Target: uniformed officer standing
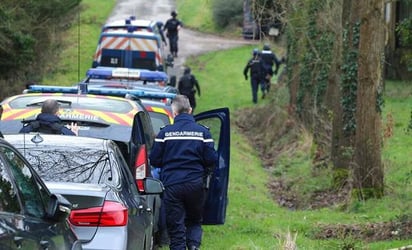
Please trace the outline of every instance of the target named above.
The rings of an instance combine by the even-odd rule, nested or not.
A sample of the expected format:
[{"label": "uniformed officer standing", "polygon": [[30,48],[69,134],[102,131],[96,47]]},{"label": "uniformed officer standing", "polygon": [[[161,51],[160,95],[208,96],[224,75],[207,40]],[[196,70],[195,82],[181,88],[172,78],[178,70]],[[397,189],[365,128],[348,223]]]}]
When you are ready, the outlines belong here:
[{"label": "uniformed officer standing", "polygon": [[200,97],[201,93],[200,92],[200,87],[198,82],[196,78],[192,73],[191,75],[191,71],[190,67],[186,67],[184,70],[183,76],[179,79],[178,86],[179,93],[183,95],[186,95],[189,99],[190,104],[192,108],[192,113],[193,113],[196,107],[196,101],[195,97],[196,91],[199,97]]},{"label": "uniformed officer standing", "polygon": [[178,51],[178,33],[180,29],[183,25],[181,21],[177,19],[177,12],[172,10],[171,15],[172,17],[166,21],[166,22],[163,29],[166,31],[166,36],[167,36],[169,40],[170,52],[171,53],[173,57],[177,57]]},{"label": "uniformed officer standing", "polygon": [[[270,89],[271,80],[273,76],[273,75],[277,75],[279,67],[281,63],[281,62],[277,57],[271,50],[269,45],[265,44],[261,52],[261,58],[263,63],[264,71],[264,81],[262,81],[263,87],[263,95],[264,97],[266,91],[267,93]],[[274,71],[273,67],[275,67]]]},{"label": "uniformed officer standing", "polygon": [[262,61],[259,54],[259,50],[255,48],[252,53],[253,57],[248,61],[243,71],[244,76],[247,81],[248,79],[248,71],[250,71],[250,75],[252,92],[252,100],[255,105],[257,102],[257,94],[259,86],[264,80],[264,70]]},{"label": "uniformed officer standing", "polygon": [[177,95],[172,102],[172,109],[174,117],[174,124],[168,125],[161,129],[156,138],[149,157],[152,165],[161,168],[161,179],[165,187],[163,195],[163,204],[166,210],[166,220],[168,232],[170,239],[170,249],[175,250],[184,250],[187,248],[191,250],[199,249],[202,237],[202,227],[201,229],[203,208],[206,194],[204,184],[204,180],[208,173],[212,173],[215,163],[218,159],[217,151],[214,148],[214,142],[208,128],[196,123],[191,113],[192,110],[188,98],[183,95]]}]

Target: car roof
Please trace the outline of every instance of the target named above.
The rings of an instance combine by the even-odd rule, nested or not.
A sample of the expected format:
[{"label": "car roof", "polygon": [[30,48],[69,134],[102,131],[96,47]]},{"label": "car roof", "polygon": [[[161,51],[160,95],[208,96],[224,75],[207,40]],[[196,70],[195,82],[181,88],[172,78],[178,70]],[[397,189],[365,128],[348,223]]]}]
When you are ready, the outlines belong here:
[{"label": "car roof", "polygon": [[105,31],[100,34],[102,36],[126,36],[134,38],[136,37],[142,39],[150,39],[157,40],[160,38],[155,33],[143,30],[138,30],[130,32],[128,30],[124,29],[110,29]]},{"label": "car roof", "polygon": [[28,122],[35,119],[37,115],[41,112],[41,105],[44,100],[51,98],[57,100],[60,104],[59,116],[64,123],[77,122],[80,127],[79,134],[97,138],[105,138],[113,140],[126,142],[130,141],[132,127],[134,116],[140,112],[147,112],[143,105],[138,102],[124,98],[110,96],[88,95],[81,95],[58,93],[32,93],[13,96],[8,98],[1,103],[3,110],[2,121],[0,124],[0,130],[3,134],[18,133],[23,125],[23,121]]}]

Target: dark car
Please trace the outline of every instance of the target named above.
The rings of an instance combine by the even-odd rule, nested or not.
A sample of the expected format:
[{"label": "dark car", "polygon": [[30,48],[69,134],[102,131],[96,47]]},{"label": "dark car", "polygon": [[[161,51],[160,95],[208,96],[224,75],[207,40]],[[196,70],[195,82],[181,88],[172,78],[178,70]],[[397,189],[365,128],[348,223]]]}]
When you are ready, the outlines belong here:
[{"label": "dark car", "polygon": [[30,250],[35,249],[82,249],[79,241],[67,222],[71,207],[70,202],[60,195],[51,193],[44,183],[31,166],[21,154],[14,147],[4,140],[0,138],[0,249],[4,250],[19,249],[26,249]]},{"label": "dark car", "polygon": [[[142,184],[145,178],[151,176],[151,169],[148,159],[148,154],[152,146],[154,138],[154,133],[149,114],[140,102],[113,96],[106,96],[101,93],[102,89],[96,90],[93,95],[89,94],[69,94],[78,92],[76,87],[46,86],[32,86],[31,91],[45,93],[29,93],[9,97],[1,103],[4,110],[1,118],[0,129],[4,134],[14,134],[18,133],[24,124],[34,120],[39,113],[43,102],[47,99],[51,98],[56,100],[60,103],[59,116],[65,125],[74,122],[78,123],[80,136],[114,140],[119,147],[128,164],[130,170],[135,180],[135,184],[139,191],[143,191]],[[147,195],[147,201],[155,215],[156,224],[158,219],[158,195]],[[103,92],[107,94],[123,96],[118,93],[119,89],[113,89],[105,88]],[[124,97],[126,90],[121,91]]]},{"label": "dark car", "polygon": [[146,201],[145,194],[161,194],[163,190],[161,182],[152,178],[146,178],[141,187],[143,191],[138,191],[133,177],[124,158],[117,145],[111,140],[81,137],[32,133],[28,134],[5,135],[5,139],[19,149],[45,182],[48,188],[54,192],[62,195],[74,205],[69,218],[69,222],[81,241],[84,249],[152,249],[154,228],[154,212]]}]

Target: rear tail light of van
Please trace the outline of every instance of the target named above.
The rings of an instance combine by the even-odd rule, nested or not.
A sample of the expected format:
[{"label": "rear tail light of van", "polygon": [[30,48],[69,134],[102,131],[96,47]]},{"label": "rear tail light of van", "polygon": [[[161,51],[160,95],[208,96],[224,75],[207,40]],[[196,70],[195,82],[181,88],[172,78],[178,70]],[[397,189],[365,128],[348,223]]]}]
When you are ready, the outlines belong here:
[{"label": "rear tail light of van", "polygon": [[75,226],[98,226],[102,227],[123,226],[127,225],[128,217],[128,211],[126,207],[122,204],[117,202],[109,201],[105,201],[102,207],[93,207],[84,209],[72,210],[70,214],[69,219],[70,223]]}]

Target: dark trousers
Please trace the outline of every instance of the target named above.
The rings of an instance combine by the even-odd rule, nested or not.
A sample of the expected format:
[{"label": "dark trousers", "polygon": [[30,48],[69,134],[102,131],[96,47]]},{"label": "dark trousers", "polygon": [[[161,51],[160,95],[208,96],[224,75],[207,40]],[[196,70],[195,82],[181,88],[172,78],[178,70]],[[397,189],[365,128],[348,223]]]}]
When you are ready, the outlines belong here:
[{"label": "dark trousers", "polygon": [[189,102],[192,108],[192,111],[193,113],[196,107],[196,103],[195,92],[193,91],[189,93],[180,93],[183,95],[187,96],[189,100]]},{"label": "dark trousers", "polygon": [[178,50],[178,35],[169,35],[169,43],[170,53],[173,55],[177,54]]},{"label": "dark trousers", "polygon": [[170,239],[170,250],[186,250],[186,248],[191,246],[200,247],[202,236],[202,229],[201,227],[204,201],[205,192],[204,191],[202,178],[196,182],[186,183],[182,183],[166,187],[165,190],[163,200],[166,211],[166,220],[168,232]]},{"label": "dark trousers", "polygon": [[257,99],[258,99],[257,95],[260,83],[261,83],[261,79],[257,77],[251,77],[251,83],[252,95],[252,99],[253,103],[257,104]]}]

